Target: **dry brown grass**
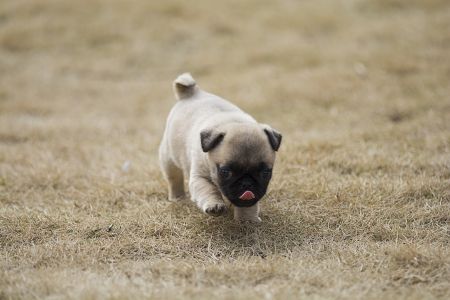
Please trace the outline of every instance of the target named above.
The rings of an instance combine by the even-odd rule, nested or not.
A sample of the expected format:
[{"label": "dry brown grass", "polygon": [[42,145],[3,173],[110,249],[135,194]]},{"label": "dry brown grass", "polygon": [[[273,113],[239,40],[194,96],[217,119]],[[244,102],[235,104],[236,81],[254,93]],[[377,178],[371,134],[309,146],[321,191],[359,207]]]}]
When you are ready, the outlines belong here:
[{"label": "dry brown grass", "polygon": [[[450,297],[450,84],[450,6],[448,0],[406,1],[397,0],[301,1],[151,1],[43,1],[10,0],[0,2],[0,298],[108,298],[267,299],[310,298],[411,299]],[[259,226],[238,226],[228,217],[214,218],[203,215],[191,203],[173,204],[166,201],[166,188],[158,168],[156,150],[172,100],[171,83],[177,74],[190,70],[204,88],[234,101],[261,121],[271,124],[285,134],[271,190],[263,204],[263,223]],[[122,164],[132,162],[128,172],[122,171]]]}]

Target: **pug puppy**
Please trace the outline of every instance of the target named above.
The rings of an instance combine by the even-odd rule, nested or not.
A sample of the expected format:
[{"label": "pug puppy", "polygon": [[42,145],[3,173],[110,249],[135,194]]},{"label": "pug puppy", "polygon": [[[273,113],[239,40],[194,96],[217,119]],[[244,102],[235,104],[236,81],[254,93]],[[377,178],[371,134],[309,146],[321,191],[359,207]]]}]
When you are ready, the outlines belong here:
[{"label": "pug puppy", "polygon": [[165,130],[159,150],[160,165],[169,188],[169,200],[177,200],[185,197],[184,178],[189,178],[189,190],[191,198],[203,212],[213,216],[222,215],[226,210],[226,201],[230,201],[234,209],[234,219],[239,220],[246,220],[260,222],[259,211],[259,202],[265,194],[272,175],[275,158],[275,153],[280,147],[282,135],[268,125],[258,123],[249,115],[231,103],[217,96],[201,90],[188,72],[179,76],[173,83],[174,93],[178,101],[171,110],[168,117]]}]

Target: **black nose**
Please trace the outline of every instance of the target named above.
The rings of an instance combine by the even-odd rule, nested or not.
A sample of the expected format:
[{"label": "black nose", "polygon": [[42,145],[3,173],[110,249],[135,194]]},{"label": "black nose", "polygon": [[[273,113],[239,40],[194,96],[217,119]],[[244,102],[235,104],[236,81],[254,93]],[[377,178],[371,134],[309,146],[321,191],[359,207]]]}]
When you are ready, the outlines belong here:
[{"label": "black nose", "polygon": [[244,179],[241,183],[242,190],[243,189],[248,189],[252,187],[252,183],[251,180],[247,179]]}]

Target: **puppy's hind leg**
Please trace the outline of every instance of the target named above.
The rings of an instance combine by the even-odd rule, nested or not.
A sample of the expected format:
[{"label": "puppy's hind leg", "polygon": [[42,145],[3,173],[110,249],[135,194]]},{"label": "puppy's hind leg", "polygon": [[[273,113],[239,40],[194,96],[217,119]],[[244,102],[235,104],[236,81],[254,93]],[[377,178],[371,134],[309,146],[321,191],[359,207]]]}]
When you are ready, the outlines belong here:
[{"label": "puppy's hind leg", "polygon": [[185,196],[184,185],[184,179],[182,170],[176,166],[170,159],[164,160],[166,159],[160,159],[161,168],[165,178],[168,184],[169,200],[173,201],[177,201]]}]

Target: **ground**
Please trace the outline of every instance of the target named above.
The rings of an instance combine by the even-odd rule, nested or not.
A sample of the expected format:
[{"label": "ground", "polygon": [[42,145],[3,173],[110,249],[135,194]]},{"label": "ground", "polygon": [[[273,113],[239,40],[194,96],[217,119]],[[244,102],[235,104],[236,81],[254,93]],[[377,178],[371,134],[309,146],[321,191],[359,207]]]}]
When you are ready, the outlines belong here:
[{"label": "ground", "polygon": [[[171,298],[176,299],[344,299],[448,299],[450,291],[450,2],[445,0],[250,1],[143,1],[108,1],[8,0],[0,2],[0,299],[101,299]],[[170,86],[176,75],[189,70],[203,88],[233,101],[260,121],[271,125],[284,134],[269,193],[262,202],[262,225],[235,224],[231,215],[215,218],[203,214],[188,200],[173,204],[167,200],[167,189],[158,167],[157,150],[167,114],[175,101]]]}]

